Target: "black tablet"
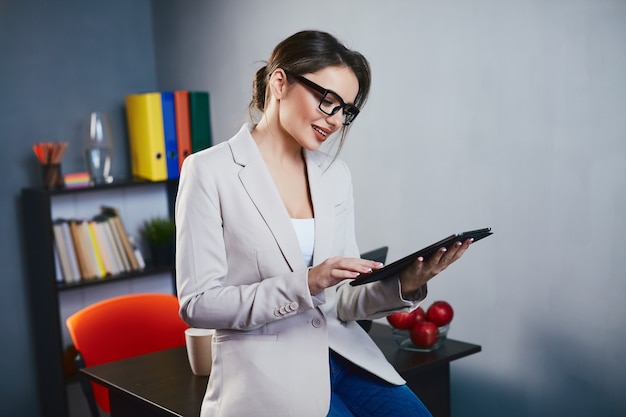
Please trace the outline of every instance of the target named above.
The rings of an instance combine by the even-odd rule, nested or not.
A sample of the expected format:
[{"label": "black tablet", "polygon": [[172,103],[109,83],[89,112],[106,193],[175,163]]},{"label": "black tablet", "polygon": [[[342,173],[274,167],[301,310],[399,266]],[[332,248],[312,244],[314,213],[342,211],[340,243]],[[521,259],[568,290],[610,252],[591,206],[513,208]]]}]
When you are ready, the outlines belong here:
[{"label": "black tablet", "polygon": [[361,285],[385,279],[397,275],[400,271],[413,262],[420,256],[425,260],[429,257],[441,247],[447,247],[458,241],[464,242],[468,239],[473,238],[473,243],[484,238],[489,236],[493,233],[490,228],[485,228],[481,229],[473,230],[460,233],[454,234],[413,253],[401,259],[387,265],[380,269],[367,274],[363,274],[349,284],[355,286]]}]

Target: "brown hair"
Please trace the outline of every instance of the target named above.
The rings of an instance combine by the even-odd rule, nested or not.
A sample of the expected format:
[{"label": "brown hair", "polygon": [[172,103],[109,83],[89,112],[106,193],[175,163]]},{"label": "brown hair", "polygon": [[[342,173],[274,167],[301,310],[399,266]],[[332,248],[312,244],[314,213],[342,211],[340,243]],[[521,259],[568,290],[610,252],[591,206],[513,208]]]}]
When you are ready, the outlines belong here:
[{"label": "brown hair", "polygon": [[[267,83],[271,74],[279,68],[298,74],[313,73],[330,66],[347,67],[356,75],[359,85],[359,89],[354,104],[361,109],[367,100],[371,83],[371,74],[369,65],[365,57],[358,52],[349,49],[340,42],[333,36],[324,32],[308,30],[296,33],[280,42],[274,49],[265,66],[258,70],[253,81],[253,93],[249,108],[251,116],[255,110],[263,112],[269,92]],[[343,126],[339,145],[337,154],[343,145],[349,126]]]}]

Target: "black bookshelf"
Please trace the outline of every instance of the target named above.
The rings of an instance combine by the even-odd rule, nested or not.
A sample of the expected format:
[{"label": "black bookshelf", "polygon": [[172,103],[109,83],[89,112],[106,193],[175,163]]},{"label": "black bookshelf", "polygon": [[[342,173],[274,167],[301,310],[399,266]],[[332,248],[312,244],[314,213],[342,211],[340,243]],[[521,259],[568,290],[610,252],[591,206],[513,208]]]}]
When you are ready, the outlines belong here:
[{"label": "black bookshelf", "polygon": [[164,188],[168,204],[169,214],[173,217],[178,181],[172,180],[152,182],[139,179],[130,179],[113,182],[107,185],[68,189],[69,188],[49,189],[41,187],[21,189],[21,210],[28,288],[37,376],[37,385],[40,401],[40,407],[43,416],[68,416],[68,406],[66,385],[69,380],[64,373],[64,351],[60,318],[60,308],[59,295],[62,291],[91,286],[106,285],[112,282],[136,279],[169,271],[175,281],[174,265],[155,267],[148,266],[143,270],[95,280],[86,280],[76,283],[67,284],[58,282],[56,276],[53,242],[52,217],[53,197],[59,195],[93,193],[114,190],[123,190],[135,187],[157,186]]}]

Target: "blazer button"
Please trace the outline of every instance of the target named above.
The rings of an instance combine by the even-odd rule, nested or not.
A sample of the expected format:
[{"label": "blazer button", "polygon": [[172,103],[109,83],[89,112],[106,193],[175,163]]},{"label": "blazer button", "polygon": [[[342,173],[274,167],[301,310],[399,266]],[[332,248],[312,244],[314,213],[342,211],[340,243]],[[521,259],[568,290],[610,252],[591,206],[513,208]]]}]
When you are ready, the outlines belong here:
[{"label": "blazer button", "polygon": [[281,316],[280,312],[278,308],[277,307],[274,311],[274,315],[277,317],[280,317]]},{"label": "blazer button", "polygon": [[300,305],[296,302],[291,302],[293,303],[290,303],[289,307],[291,310],[292,311],[297,311],[299,306]]},{"label": "blazer button", "polygon": [[286,310],[285,306],[281,306],[279,309],[280,314],[285,315],[283,314],[287,314],[287,310]]},{"label": "blazer button", "polygon": [[312,320],[312,325],[317,328],[319,328],[321,327],[323,323],[321,319],[317,317]]}]

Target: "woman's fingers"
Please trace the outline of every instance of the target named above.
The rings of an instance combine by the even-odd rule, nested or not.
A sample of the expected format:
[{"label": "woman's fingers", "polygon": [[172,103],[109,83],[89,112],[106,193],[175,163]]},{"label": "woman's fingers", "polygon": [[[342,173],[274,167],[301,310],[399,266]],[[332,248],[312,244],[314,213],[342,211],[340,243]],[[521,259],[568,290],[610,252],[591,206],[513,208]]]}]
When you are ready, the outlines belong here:
[{"label": "woman's fingers", "polygon": [[310,269],[309,274],[309,287],[312,294],[316,294],[325,288],[333,286],[344,280],[356,278],[362,274],[372,272],[372,270],[381,268],[383,264],[379,262],[358,258],[350,258],[334,257],[326,260],[320,264]]},{"label": "woman's fingers", "polygon": [[448,248],[440,248],[431,258],[429,262],[433,266],[437,266],[445,268],[460,258],[469,247],[473,239],[469,239],[464,242],[456,242]]},{"label": "woman's fingers", "polygon": [[331,265],[335,270],[344,272],[357,273],[359,274],[372,272],[375,269],[380,269],[383,265],[382,263],[358,258],[337,258],[331,258]]},{"label": "woman's fingers", "polygon": [[469,239],[462,243],[459,241],[447,248],[444,247],[440,248],[426,261],[420,256],[415,262],[400,273],[400,280],[403,293],[410,293],[424,284],[444,270],[451,264],[462,257],[462,256],[472,243],[473,239]]}]

